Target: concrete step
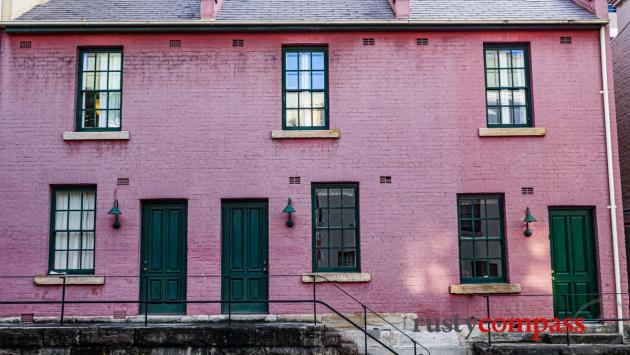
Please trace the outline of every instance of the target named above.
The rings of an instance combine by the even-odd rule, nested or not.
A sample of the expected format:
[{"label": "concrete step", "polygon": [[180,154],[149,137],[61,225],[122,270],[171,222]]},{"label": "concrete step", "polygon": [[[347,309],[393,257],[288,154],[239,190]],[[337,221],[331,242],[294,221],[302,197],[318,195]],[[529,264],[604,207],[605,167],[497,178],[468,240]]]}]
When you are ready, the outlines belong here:
[{"label": "concrete step", "polygon": [[[620,334],[614,333],[593,333],[591,334],[573,334],[569,335],[569,344],[623,344],[623,338]],[[567,344],[567,336],[564,334],[545,334],[541,337],[542,343],[553,344]]]},{"label": "concrete step", "polygon": [[566,346],[567,345],[551,344],[517,343],[513,344],[497,344],[490,347],[484,343],[477,343],[473,345],[473,354],[478,355],[528,355],[530,354],[543,355],[611,355],[630,354],[630,345],[622,344],[582,344]]}]

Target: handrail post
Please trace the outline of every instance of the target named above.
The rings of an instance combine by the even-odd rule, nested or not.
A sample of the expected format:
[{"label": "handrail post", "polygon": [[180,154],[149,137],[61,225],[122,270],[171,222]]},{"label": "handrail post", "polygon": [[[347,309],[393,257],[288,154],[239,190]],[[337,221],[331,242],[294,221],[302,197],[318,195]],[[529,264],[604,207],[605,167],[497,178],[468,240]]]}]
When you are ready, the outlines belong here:
[{"label": "handrail post", "polygon": [[313,314],[314,318],[313,319],[314,325],[317,325],[317,313],[316,294],[316,275],[314,275],[312,276],[313,286]]},{"label": "handrail post", "polygon": [[231,300],[231,277],[229,276],[227,276],[227,280],[228,282],[227,286],[228,300],[228,325],[231,325]]},{"label": "handrail post", "polygon": [[417,345],[415,341],[413,342],[414,348],[414,355],[417,355]]},{"label": "handrail post", "polygon": [[[486,306],[487,310],[486,315],[488,320],[490,320],[490,301],[489,296],[485,296],[486,300]],[[492,330],[490,327],[488,330],[488,344],[489,348],[492,348],[492,343],[491,334]]]},{"label": "handrail post", "polygon": [[364,344],[365,354],[367,355],[368,353],[368,346],[367,319],[367,310],[366,306],[362,304],[364,316]]},{"label": "handrail post", "polygon": [[148,324],[148,291],[149,293],[148,286],[149,282],[148,277],[145,277],[145,284],[144,311],[144,326],[146,327]]},{"label": "handrail post", "polygon": [[64,324],[65,303],[66,285],[66,278],[65,276],[61,276],[62,280],[62,293],[61,306],[61,310],[60,323],[62,327]]}]

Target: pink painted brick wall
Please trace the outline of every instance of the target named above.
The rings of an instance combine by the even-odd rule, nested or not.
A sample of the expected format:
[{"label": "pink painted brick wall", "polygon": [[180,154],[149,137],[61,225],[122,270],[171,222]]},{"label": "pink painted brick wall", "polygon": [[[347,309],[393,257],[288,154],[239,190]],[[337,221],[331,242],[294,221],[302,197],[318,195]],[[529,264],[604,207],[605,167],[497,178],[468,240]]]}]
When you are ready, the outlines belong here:
[{"label": "pink painted brick wall", "polygon": [[[70,287],[67,298],[136,300],[138,293],[141,199],[180,198],[188,200],[188,274],[220,275],[221,198],[269,198],[270,271],[272,275],[311,272],[310,182],[358,181],[360,185],[362,271],[372,273],[372,283],[344,286],[376,310],[480,316],[485,312],[483,298],[448,295],[449,285],[459,283],[456,197],[458,193],[505,193],[509,281],[523,285],[523,294],[551,294],[547,206],[594,206],[601,292],[614,292],[600,70],[598,31],[526,31],[397,33],[94,35],[3,35],[0,74],[0,201],[0,275],[31,275],[47,273],[49,233],[50,184],[97,184],[96,275],[109,275],[103,287]],[[270,131],[281,128],[281,49],[283,44],[327,43],[329,47],[331,128],[341,129],[340,140],[271,141]],[[548,129],[545,138],[479,138],[477,130],[485,125],[483,42],[528,42],[531,46],[533,96],[536,126]],[[124,46],[123,128],[132,134],[129,142],[63,142],[61,132],[74,130],[77,46]],[[552,297],[503,297],[492,301],[498,315],[552,315]],[[31,277],[2,283],[0,299],[59,299],[59,287],[34,287]],[[296,277],[270,277],[270,298],[308,298],[312,289]],[[189,279],[188,299],[220,298],[219,279],[209,277]],[[110,314],[116,308],[136,312],[136,305],[116,306],[70,306],[69,314]],[[522,221],[527,205],[539,220],[533,238],[524,238]],[[54,312],[55,307],[2,307],[1,315]],[[358,311],[329,286],[321,286],[321,299]],[[122,229],[114,231],[107,213],[115,196],[120,200]],[[287,230],[282,210],[289,196],[294,200],[296,227]],[[271,312],[310,312],[307,305],[290,307],[272,306]],[[603,315],[614,316],[613,296],[604,296]],[[218,307],[189,306],[189,314],[216,312]],[[573,46],[560,46],[559,36],[573,36]],[[245,48],[231,48],[232,38],[244,38]],[[379,175],[392,175],[392,185],[379,185]],[[375,37],[376,46],[361,46],[362,37]],[[181,39],[183,48],[168,48],[168,39]],[[288,176],[302,176],[302,185],[288,185]],[[116,186],[116,177],[130,177],[130,186]],[[536,188],[533,197],[520,194],[524,185]],[[429,46],[416,46],[415,37],[429,37]],[[32,40],[32,49],[19,49],[19,40]],[[623,290],[627,290],[625,260],[622,256]]]}]

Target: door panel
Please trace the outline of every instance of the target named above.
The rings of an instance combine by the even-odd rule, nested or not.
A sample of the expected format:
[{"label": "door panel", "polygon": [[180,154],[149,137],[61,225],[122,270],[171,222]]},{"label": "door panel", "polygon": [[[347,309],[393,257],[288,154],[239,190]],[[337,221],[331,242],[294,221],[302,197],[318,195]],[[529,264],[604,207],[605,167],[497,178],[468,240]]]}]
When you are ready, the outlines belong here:
[{"label": "door panel", "polygon": [[[253,201],[230,201],[222,204],[222,300],[243,301],[266,301],[268,297],[268,272],[267,268],[268,252],[268,239],[267,202]],[[266,302],[255,303],[232,304],[230,310],[228,304],[222,304],[222,312],[226,313],[230,311],[234,313],[268,313],[268,306]]]},{"label": "door panel", "polygon": [[591,209],[550,209],[550,232],[552,273],[554,296],[554,315],[559,318],[574,317],[580,317],[588,319],[598,318],[600,314],[594,232]]},{"label": "door panel", "polygon": [[[186,253],[187,207],[185,202],[175,202],[171,201],[165,202],[152,201],[143,203],[142,208],[141,274],[140,293],[140,300],[147,299],[154,302],[166,301],[171,302],[186,300]],[[148,305],[148,313],[155,314],[186,314],[186,303],[160,303]],[[140,305],[140,311],[144,313],[144,305]]]}]

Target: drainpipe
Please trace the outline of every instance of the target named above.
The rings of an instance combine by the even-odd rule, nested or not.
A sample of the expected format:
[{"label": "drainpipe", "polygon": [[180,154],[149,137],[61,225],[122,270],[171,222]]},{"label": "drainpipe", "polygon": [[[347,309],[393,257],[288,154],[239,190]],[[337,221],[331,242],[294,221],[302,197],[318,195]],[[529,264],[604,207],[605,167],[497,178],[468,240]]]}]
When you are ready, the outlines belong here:
[{"label": "drainpipe", "polygon": [[[602,77],[602,89],[604,109],[606,148],[609,195],[610,200],[609,205],[611,220],[612,239],[613,249],[614,275],[616,299],[617,311],[617,319],[623,319],[623,309],[620,271],[619,252],[618,234],[616,206],[615,187],[613,164],[613,157],[611,131],[610,114],[608,76],[608,72],[606,51],[607,37],[605,25],[600,28],[601,61]],[[623,337],[624,333],[623,324],[623,320],[618,320],[617,326],[619,334]]]}]

